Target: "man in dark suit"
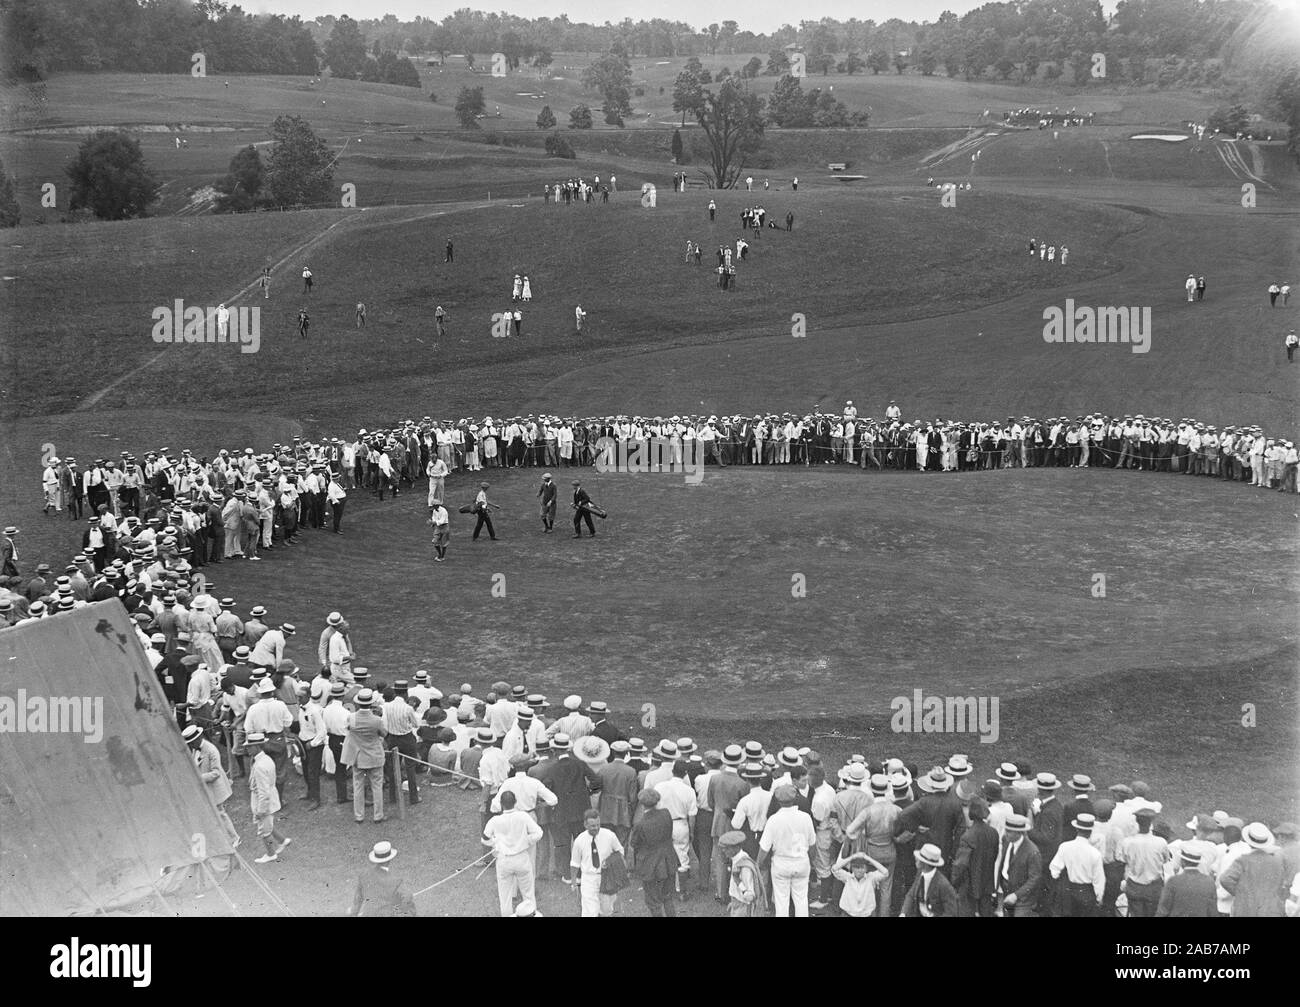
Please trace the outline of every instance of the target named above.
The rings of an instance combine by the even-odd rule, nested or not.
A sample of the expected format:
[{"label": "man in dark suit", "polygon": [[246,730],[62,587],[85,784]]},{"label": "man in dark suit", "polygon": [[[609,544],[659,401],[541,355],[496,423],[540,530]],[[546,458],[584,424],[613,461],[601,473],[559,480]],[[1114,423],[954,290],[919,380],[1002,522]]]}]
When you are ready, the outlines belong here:
[{"label": "man in dark suit", "polygon": [[551,748],[555,758],[547,780],[543,780],[557,797],[551,828],[555,851],[557,872],[562,872],[567,881],[572,841],[584,830],[583,815],[591,809],[590,794],[600,791],[601,783],[598,774],[589,765],[571,756],[571,742],[568,734],[558,733],[551,740]]},{"label": "man in dark suit", "polygon": [[1184,844],[1180,855],[1181,871],[1165,882],[1155,915],[1159,917],[1218,917],[1216,892],[1214,878],[1199,871],[1202,854],[1194,845]]},{"label": "man in dark suit", "polygon": [[612,745],[616,741],[627,741],[626,735],[611,724],[608,720],[608,705],[602,701],[594,701],[589,704],[587,713],[593,722],[593,729],[591,733]]},{"label": "man in dark suit", "polygon": [[391,864],[397,853],[388,841],[375,844],[369,856],[372,867],[359,875],[353,901],[348,916],[387,916],[414,917],[418,915],[412,895],[406,891],[403,878],[391,872]]},{"label": "man in dark suit", "polygon": [[642,882],[646,907],[652,917],[676,917],[674,888],[678,859],[672,842],[673,820],[669,811],[659,807],[660,796],[657,790],[647,789],[640,792],[638,802],[644,810],[641,819],[631,830],[628,847],[632,860],[631,872]]},{"label": "man in dark suit", "polygon": [[589,508],[590,498],[586,491],[582,488],[579,480],[573,480],[573,498],[572,505],[574,509],[573,523],[574,531],[574,537],[581,538],[581,523],[584,519],[592,538],[596,535]]},{"label": "man in dark suit", "polygon": [[971,801],[969,809],[971,824],[961,837],[952,870],[952,881],[961,901],[964,916],[993,917],[996,883],[995,871],[999,848],[999,839],[996,830],[987,825],[988,807],[982,799],[976,798]]},{"label": "man in dark suit", "polygon": [[1075,838],[1077,831],[1070,823],[1081,813],[1093,815],[1095,812],[1091,797],[1096,788],[1089,776],[1082,774],[1074,774],[1067,784],[1073,795],[1073,799],[1063,807],[1063,842]]},{"label": "man in dark suit", "polygon": [[944,865],[944,859],[938,847],[928,842],[915,853],[918,870],[916,879],[904,898],[900,915],[904,917],[955,917],[962,915],[959,897],[949,880],[937,869]]},{"label": "man in dark suit", "polygon": [[958,841],[966,826],[961,800],[952,792],[953,780],[942,767],[936,767],[929,773],[917,779],[917,784],[923,794],[918,800],[904,808],[895,822],[894,833],[896,837],[906,833],[915,834],[918,844],[932,843],[938,847],[945,865],[951,864]]},{"label": "man in dark suit", "polygon": [[[1029,839],[1037,846],[1043,865],[1050,864],[1064,838],[1064,808],[1055,795],[1060,784],[1054,774],[1049,772],[1040,772],[1035,779],[1038,795],[1033,827],[1028,834]],[[1042,884],[1037,901],[1037,910],[1041,916],[1052,916],[1055,912],[1057,886],[1044,871]]]},{"label": "man in dark suit", "polygon": [[1027,838],[1028,820],[1022,815],[1014,813],[1006,817],[1005,834],[995,870],[996,886],[1001,897],[1004,914],[1009,917],[1032,917],[1036,915],[1035,904],[1041,886],[1043,863],[1037,846]]}]

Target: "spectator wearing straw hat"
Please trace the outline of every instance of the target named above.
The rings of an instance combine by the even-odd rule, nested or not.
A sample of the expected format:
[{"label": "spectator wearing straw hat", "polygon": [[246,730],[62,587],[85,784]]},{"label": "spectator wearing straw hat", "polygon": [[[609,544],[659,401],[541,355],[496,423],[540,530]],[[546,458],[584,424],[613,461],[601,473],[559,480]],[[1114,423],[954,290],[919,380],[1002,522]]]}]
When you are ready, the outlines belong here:
[{"label": "spectator wearing straw hat", "polygon": [[1070,917],[1095,917],[1104,894],[1106,883],[1102,855],[1091,842],[1091,833],[1095,825],[1095,818],[1092,814],[1082,813],[1071,822],[1076,832],[1075,838],[1060,844],[1048,866],[1051,879],[1061,879],[1057,907],[1060,915]]},{"label": "spectator wearing straw hat", "polygon": [[[1045,868],[1050,866],[1063,839],[1064,821],[1064,808],[1055,795],[1061,784],[1054,774],[1049,772],[1039,772],[1033,782],[1039,796],[1032,802],[1034,824],[1028,835],[1030,840],[1037,846]],[[1052,880],[1060,874],[1051,875],[1044,869],[1043,884],[1037,900],[1037,910],[1041,916],[1054,915],[1057,887]]]},{"label": "spectator wearing straw hat", "polygon": [[900,917],[952,917],[961,915],[960,901],[956,891],[939,869],[945,865],[941,849],[933,843],[927,843],[914,853],[917,866],[917,876],[904,898]]},{"label": "spectator wearing straw hat", "polygon": [[1206,844],[1193,840],[1183,844],[1178,853],[1178,871],[1164,883],[1155,917],[1176,917],[1209,918],[1218,916],[1214,879],[1200,870]]},{"label": "spectator wearing straw hat", "polygon": [[182,731],[182,736],[193,755],[196,767],[215,806],[229,837],[233,840],[238,839],[238,833],[224,808],[224,804],[230,797],[233,791],[229,778],[222,767],[220,753],[214,744],[204,736],[203,730],[197,725],[190,725]]},{"label": "spectator wearing straw hat", "polygon": [[374,845],[368,857],[372,867],[359,875],[353,901],[348,912],[348,916],[381,917],[414,917],[418,914],[412,894],[406,892],[403,879],[391,870],[397,852],[389,841],[381,841]]},{"label": "spectator wearing straw hat", "polygon": [[1218,879],[1218,885],[1232,897],[1231,917],[1283,917],[1286,892],[1283,860],[1276,846],[1273,835],[1263,823],[1255,822],[1242,829],[1242,838],[1249,848],[1247,852],[1239,856],[1228,865]]},{"label": "spectator wearing straw hat", "polygon": [[275,814],[280,810],[281,802],[277,789],[275,764],[263,750],[267,737],[259,732],[249,732],[245,739],[245,750],[253,756],[249,774],[250,808],[256,824],[257,834],[264,844],[265,853],[254,862],[261,864],[277,861],[280,852],[292,841],[278,833],[275,827]]},{"label": "spectator wearing straw hat", "polygon": [[1043,866],[1038,848],[1027,836],[1030,826],[1026,816],[1014,812],[1006,818],[1004,837],[999,854],[995,875],[1004,915],[1010,917],[1032,917],[1036,915],[1036,901],[1041,887]]},{"label": "spectator wearing straw hat", "polygon": [[625,740],[619,739],[610,743],[610,760],[594,768],[600,780],[600,792],[598,809],[601,813],[601,824],[615,833],[621,841],[627,843],[633,823],[635,806],[639,797],[638,772],[626,761],[630,753],[630,744]]},{"label": "spectator wearing straw hat", "polygon": [[585,813],[591,810],[590,794],[599,790],[601,784],[599,775],[586,763],[572,756],[572,740],[565,732],[559,732],[550,739],[554,764],[544,781],[558,799],[551,826],[554,843],[557,869],[564,870],[570,863],[570,853],[574,839],[583,833]]},{"label": "spectator wearing straw hat", "polygon": [[594,732],[594,722],[582,712],[582,697],[576,694],[567,696],[563,702],[566,713],[547,729],[547,736],[553,738],[558,734],[564,733],[572,743]]},{"label": "spectator wearing straw hat", "polygon": [[341,761],[352,766],[353,786],[353,812],[355,821],[361,823],[364,819],[367,782],[369,786],[374,806],[373,816],[376,823],[384,821],[384,796],[383,771],[386,759],[384,744],[386,729],[383,718],[372,709],[375,699],[375,692],[365,687],[352,698],[355,710],[348,719],[348,733],[343,746]]}]

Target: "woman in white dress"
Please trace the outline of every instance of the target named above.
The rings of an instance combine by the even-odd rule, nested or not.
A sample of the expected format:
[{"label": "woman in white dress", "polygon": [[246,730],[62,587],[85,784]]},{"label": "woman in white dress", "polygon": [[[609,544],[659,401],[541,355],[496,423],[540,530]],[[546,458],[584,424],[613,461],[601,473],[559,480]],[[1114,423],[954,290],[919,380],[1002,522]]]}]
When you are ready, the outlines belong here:
[{"label": "woman in white dress", "polygon": [[480,461],[479,442],[479,427],[475,424],[471,424],[465,436],[465,455],[467,468],[473,472],[481,471],[482,466]]},{"label": "woman in white dress", "polygon": [[191,652],[199,657],[202,663],[206,664],[209,669],[220,669],[226,662],[215,640],[216,625],[204,600],[207,596],[195,598],[191,605],[191,613],[189,619],[190,644]]},{"label": "woman in white dress", "polygon": [[499,464],[498,455],[497,430],[491,418],[487,417],[482,431],[483,455],[484,463],[489,467],[495,467]]},{"label": "woman in white dress", "polygon": [[916,467],[918,471],[926,471],[928,455],[928,427],[919,426],[913,434],[916,456]]},{"label": "woman in white dress", "polygon": [[520,299],[522,292],[522,282],[520,274],[515,274],[513,281],[512,294],[512,301],[517,301]]},{"label": "woman in white dress", "polygon": [[522,300],[526,303],[531,301],[532,297],[530,278],[526,275],[523,277],[522,288]]}]

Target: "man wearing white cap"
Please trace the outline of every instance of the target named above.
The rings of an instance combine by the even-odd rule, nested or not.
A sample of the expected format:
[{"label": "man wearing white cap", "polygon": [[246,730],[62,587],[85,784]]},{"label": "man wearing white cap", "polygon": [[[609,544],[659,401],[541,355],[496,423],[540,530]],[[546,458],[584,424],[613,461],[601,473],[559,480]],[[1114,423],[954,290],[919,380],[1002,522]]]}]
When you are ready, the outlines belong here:
[{"label": "man wearing white cap", "polygon": [[373,867],[359,875],[353,901],[348,916],[393,917],[414,917],[418,915],[413,896],[405,891],[403,880],[391,871],[391,866],[397,852],[388,841],[375,843],[368,858]]},{"label": "man wearing white cap", "polygon": [[492,847],[495,859],[500,912],[503,918],[514,915],[513,900],[516,893],[525,902],[535,902],[534,848],[544,835],[533,816],[518,807],[516,795],[512,790],[502,790],[492,804],[500,811],[484,825],[482,843]]},{"label": "man wearing white cap", "polygon": [[594,725],[593,721],[581,712],[582,698],[577,695],[569,695],[563,702],[566,713],[547,729],[547,738],[553,738],[557,734],[566,734],[572,743],[579,739],[593,733]]}]

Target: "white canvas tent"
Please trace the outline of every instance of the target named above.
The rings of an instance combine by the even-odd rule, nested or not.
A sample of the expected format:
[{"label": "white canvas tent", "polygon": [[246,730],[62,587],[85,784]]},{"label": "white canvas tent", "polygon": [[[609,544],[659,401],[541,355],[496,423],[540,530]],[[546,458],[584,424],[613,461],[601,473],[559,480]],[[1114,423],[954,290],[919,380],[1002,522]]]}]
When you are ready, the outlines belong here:
[{"label": "white canvas tent", "polygon": [[125,908],[168,889],[168,873],[201,865],[215,857],[225,863],[234,850],[176,726],[174,715],[121,604],[113,599],[0,632],[0,914],[54,916],[95,913]]}]

